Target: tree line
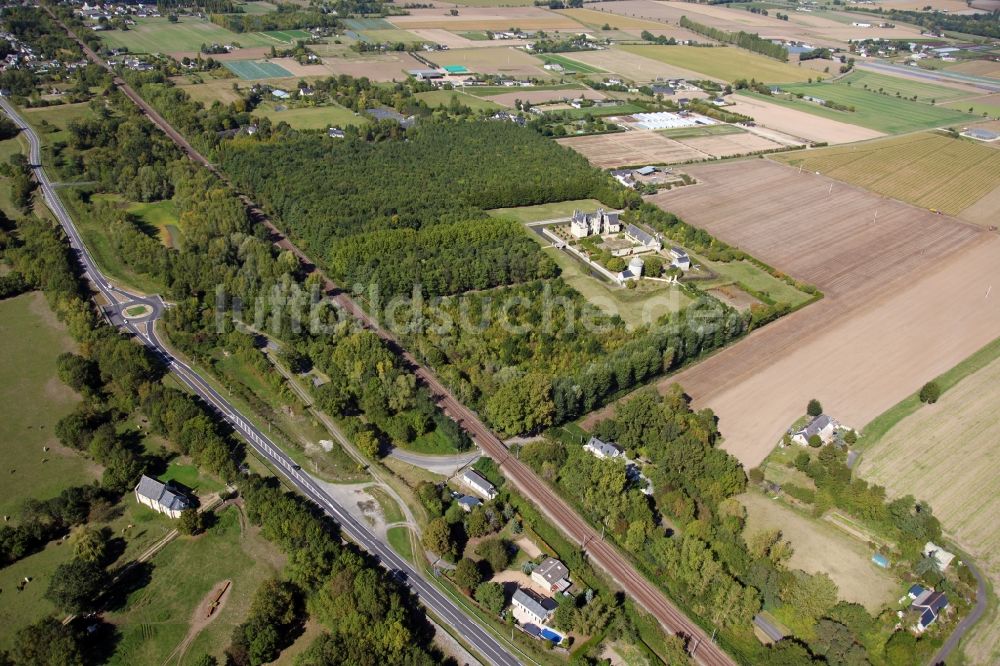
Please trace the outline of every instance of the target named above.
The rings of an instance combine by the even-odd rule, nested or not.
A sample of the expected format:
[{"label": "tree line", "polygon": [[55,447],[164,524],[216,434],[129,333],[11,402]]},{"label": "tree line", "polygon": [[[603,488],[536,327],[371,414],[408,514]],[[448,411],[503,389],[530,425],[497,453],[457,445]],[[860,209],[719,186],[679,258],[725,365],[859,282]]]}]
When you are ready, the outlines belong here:
[{"label": "tree line", "polygon": [[729,32],[690,20],[686,16],[682,16],[679,21],[680,26],[720,42],[732,44],[744,49],[786,62],[788,58],[788,49],[767,39],[761,38],[758,34],[741,31],[735,32]]}]

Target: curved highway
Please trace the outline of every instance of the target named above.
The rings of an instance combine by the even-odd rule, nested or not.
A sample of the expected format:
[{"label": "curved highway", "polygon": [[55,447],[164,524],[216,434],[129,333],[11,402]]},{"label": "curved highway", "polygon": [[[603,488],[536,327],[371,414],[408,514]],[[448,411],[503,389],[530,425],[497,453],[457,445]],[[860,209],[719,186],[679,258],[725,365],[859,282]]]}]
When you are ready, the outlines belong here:
[{"label": "curved highway", "polygon": [[[144,296],[133,294],[111,284],[102,274],[86,249],[71,219],[41,165],[40,143],[37,135],[6,99],[0,98],[0,106],[21,129],[29,142],[29,162],[48,206],[60,223],[88,278],[109,304],[101,307],[114,325],[129,332],[157,355],[184,384],[211,406],[264,458],[286,477],[300,492],[318,505],[339,524],[343,533],[379,559],[383,565],[404,581],[427,608],[461,635],[487,662],[500,666],[514,666],[521,663],[496,638],[468,616],[449,598],[341,507],[307,474],[301,471],[293,461],[190,367],[170,353],[156,336],[155,323],[166,307],[159,296]],[[140,305],[147,306],[147,312],[131,318],[126,312]]]}]

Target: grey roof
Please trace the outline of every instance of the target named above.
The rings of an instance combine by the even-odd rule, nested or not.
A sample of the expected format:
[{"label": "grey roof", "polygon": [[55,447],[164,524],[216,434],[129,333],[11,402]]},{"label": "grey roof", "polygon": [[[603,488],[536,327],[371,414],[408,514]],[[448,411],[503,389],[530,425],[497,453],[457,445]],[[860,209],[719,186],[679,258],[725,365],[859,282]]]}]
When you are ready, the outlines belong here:
[{"label": "grey roof", "polygon": [[637,174],[644,175],[649,175],[656,172],[656,168],[652,166],[645,166],[635,170]]},{"label": "grey roof", "polygon": [[615,457],[621,454],[620,448],[611,443],[605,442],[596,437],[592,436],[586,446],[600,452],[607,457]]},{"label": "grey roof", "polygon": [[831,418],[824,414],[816,417],[804,428],[798,433],[801,434],[807,438],[817,434],[831,424]]},{"label": "grey roof", "polygon": [[549,611],[537,600],[523,589],[518,588],[512,598],[515,601],[526,608],[529,612],[538,617],[545,618],[549,615]]},{"label": "grey roof", "polygon": [[629,267],[632,268],[641,269],[644,265],[644,261],[639,257],[633,257],[629,262]]},{"label": "grey roof", "polygon": [[376,120],[384,120],[389,119],[401,123],[406,120],[405,116],[394,110],[388,107],[379,107],[366,110],[366,113]]},{"label": "grey roof", "polygon": [[606,214],[607,220],[609,224],[619,224],[619,212],[608,212]]},{"label": "grey roof", "polygon": [[407,71],[407,73],[416,77],[429,78],[442,78],[443,74],[437,70],[431,69],[412,69]]},{"label": "grey roof", "polygon": [[533,574],[537,574],[541,576],[550,584],[554,584],[566,578],[569,573],[568,568],[555,558],[548,558],[532,571]]},{"label": "grey roof", "polygon": [[457,500],[458,504],[472,508],[473,508],[482,504],[481,500],[475,497],[468,495],[464,495]]},{"label": "grey roof", "polygon": [[481,492],[485,495],[489,496],[496,492],[495,487],[477,472],[471,469],[465,471],[462,476],[463,480],[471,487]]},{"label": "grey roof", "polygon": [[629,224],[626,228],[626,233],[644,245],[653,245],[657,240],[650,234],[644,231],[633,224]]},{"label": "grey roof", "polygon": [[974,128],[967,131],[966,134],[977,139],[990,140],[996,139],[999,135],[997,133],[984,129],[978,128]]},{"label": "grey roof", "polygon": [[137,494],[150,500],[156,502],[168,510],[183,510],[189,507],[189,503],[186,497],[175,491],[168,485],[150,477],[143,475],[135,489]]}]

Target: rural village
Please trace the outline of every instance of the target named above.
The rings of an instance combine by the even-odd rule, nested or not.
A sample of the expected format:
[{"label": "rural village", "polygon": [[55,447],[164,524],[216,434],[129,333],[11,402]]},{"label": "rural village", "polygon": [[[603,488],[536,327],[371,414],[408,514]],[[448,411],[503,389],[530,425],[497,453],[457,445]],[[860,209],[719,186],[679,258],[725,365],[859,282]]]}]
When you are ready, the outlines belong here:
[{"label": "rural village", "polygon": [[0,501],[0,666],[522,665],[985,666],[1000,663],[1000,432],[994,403],[1000,382],[1000,118],[1000,0],[303,0],[21,1],[0,1],[0,432],[4,465]]}]

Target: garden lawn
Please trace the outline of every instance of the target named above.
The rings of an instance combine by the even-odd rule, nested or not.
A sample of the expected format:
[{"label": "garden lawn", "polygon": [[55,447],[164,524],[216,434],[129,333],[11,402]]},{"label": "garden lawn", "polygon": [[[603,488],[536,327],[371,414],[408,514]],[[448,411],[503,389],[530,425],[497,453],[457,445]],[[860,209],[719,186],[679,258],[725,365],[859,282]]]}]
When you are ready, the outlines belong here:
[{"label": "garden lawn", "polygon": [[498,217],[511,217],[523,223],[535,222],[545,220],[568,218],[577,210],[592,212],[598,208],[607,207],[596,199],[582,199],[530,206],[507,208],[499,208],[488,211],[491,216]]},{"label": "garden lawn", "polygon": [[404,526],[398,526],[387,529],[387,537],[390,547],[406,560],[413,562],[413,553],[411,539],[411,532],[409,528]]},{"label": "garden lawn", "polygon": [[797,81],[804,81],[815,74],[812,70],[802,68],[735,47],[710,47],[641,45],[623,45],[617,48],[645,57],[679,67],[702,73],[710,77],[731,82],[740,79],[755,79],[766,83]]},{"label": "garden lawn", "polygon": [[199,51],[202,44],[230,44],[237,43],[243,47],[272,46],[276,41],[258,33],[236,33],[206,20],[192,17],[183,17],[176,23],[172,23],[166,18],[136,18],[136,24],[127,31],[111,30],[96,33],[108,48],[126,48],[132,53],[169,53],[185,51]]},{"label": "garden lawn", "polygon": [[254,114],[267,117],[274,123],[285,122],[294,129],[326,129],[331,126],[337,126],[344,127],[349,125],[362,126],[370,123],[369,119],[344,107],[334,104],[320,106],[288,107],[277,110],[280,105],[272,102],[264,102],[254,110]]},{"label": "garden lawn", "polygon": [[254,593],[261,583],[277,574],[283,567],[283,558],[275,547],[261,537],[255,528],[242,528],[238,507],[229,507],[221,512],[217,524],[198,537],[180,537],[160,551],[152,560],[152,577],[149,584],[129,595],[124,608],[107,614],[106,619],[117,626],[122,635],[109,664],[163,664],[187,635],[195,610],[217,583],[232,580],[232,586],[216,616],[193,640],[186,652],[193,657],[210,654],[222,659],[234,627],[245,619]]},{"label": "garden lawn", "polygon": [[175,459],[169,463],[165,472],[158,476],[159,480],[165,482],[171,481],[187,489],[195,495],[203,495],[210,493],[222,491],[225,486],[217,480],[201,473],[197,467],[189,462],[185,462],[180,459]]},{"label": "garden lawn", "polygon": [[815,103],[796,99],[788,100],[777,97],[763,98],[769,101],[825,117],[891,134],[901,133],[971,121],[973,117],[963,112],[877,93],[838,83],[814,83],[781,85],[782,90],[793,93],[806,95],[853,107],[855,111],[838,111]]},{"label": "garden lawn", "polygon": [[[55,435],[55,424],[74,409],[80,398],[57,377],[56,358],[62,352],[75,350],[75,345],[62,324],[57,320],[40,291],[0,300],[0,377],[5,378],[0,384],[0,452],[3,462],[1,467],[3,482],[0,486],[0,514],[16,516],[21,502],[27,498],[44,499],[56,496],[67,487],[88,483],[100,476],[100,468],[89,462],[78,453],[61,445]],[[51,448],[43,453],[43,445]]]}]

